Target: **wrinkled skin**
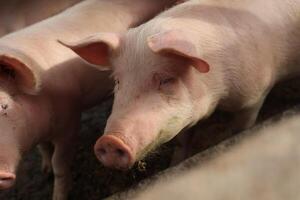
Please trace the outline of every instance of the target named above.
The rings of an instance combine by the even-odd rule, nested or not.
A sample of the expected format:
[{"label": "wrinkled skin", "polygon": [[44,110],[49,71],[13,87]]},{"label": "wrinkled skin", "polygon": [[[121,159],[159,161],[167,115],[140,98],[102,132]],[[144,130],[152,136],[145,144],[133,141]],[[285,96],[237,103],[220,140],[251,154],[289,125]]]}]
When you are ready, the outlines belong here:
[{"label": "wrinkled skin", "polygon": [[[232,131],[238,131],[249,127],[253,125],[265,97],[276,82],[299,74],[300,33],[300,0],[293,0],[288,2],[277,0],[232,1],[228,0],[217,1],[211,0],[192,0],[175,7],[163,13],[147,23],[124,34],[102,33],[75,43],[66,44],[75,52],[84,59],[93,64],[111,64],[114,77],[116,81],[113,110],[106,126],[104,135],[97,142],[95,146],[95,152],[99,160],[106,166],[121,169],[127,169],[157,146],[173,138],[182,130],[209,116],[217,107],[226,111],[232,112],[235,116],[231,125]],[[98,68],[103,71],[103,66]]]},{"label": "wrinkled skin", "polygon": [[13,32],[25,27],[42,20],[55,14],[60,12],[69,7],[82,0],[54,0],[48,1],[50,0],[10,0],[8,1],[0,1],[0,36]]},{"label": "wrinkled skin", "polygon": [[8,35],[0,39],[0,122],[1,126],[0,143],[0,189],[5,189],[12,186],[16,177],[15,173],[20,159],[24,153],[35,145],[40,143],[40,149],[43,156],[43,171],[48,172],[53,170],[55,178],[53,200],[66,200],[71,183],[70,165],[76,145],[76,136],[78,132],[80,115],[81,111],[98,103],[110,93],[113,87],[109,74],[90,67],[66,47],[57,42],[58,39],[65,40],[77,40],[99,31],[109,31],[122,32],[149,19],[166,7],[170,6],[176,1],[168,0],[157,0],[153,1],[143,0],[88,0],[72,7],[60,14],[22,30]]}]

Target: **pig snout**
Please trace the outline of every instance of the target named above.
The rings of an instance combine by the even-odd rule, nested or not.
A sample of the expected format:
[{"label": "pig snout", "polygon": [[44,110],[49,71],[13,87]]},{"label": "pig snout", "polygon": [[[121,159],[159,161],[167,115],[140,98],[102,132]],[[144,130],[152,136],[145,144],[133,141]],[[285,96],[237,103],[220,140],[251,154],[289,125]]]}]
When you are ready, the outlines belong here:
[{"label": "pig snout", "polygon": [[101,137],[100,137],[96,143],[94,148],[95,152],[96,155],[98,159],[104,166],[121,170],[125,170],[130,168],[134,163],[134,158],[133,154],[128,145],[123,142],[122,140],[115,136],[111,135],[105,135]]},{"label": "pig snout", "polygon": [[16,178],[15,174],[6,172],[0,172],[0,190],[7,189],[13,186]]}]

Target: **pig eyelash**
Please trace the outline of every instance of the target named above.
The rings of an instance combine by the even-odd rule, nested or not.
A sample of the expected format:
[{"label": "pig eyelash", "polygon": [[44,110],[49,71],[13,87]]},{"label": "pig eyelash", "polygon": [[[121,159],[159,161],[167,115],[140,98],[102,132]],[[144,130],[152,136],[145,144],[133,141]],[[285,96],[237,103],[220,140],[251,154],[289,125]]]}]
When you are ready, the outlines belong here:
[{"label": "pig eyelash", "polygon": [[176,82],[177,78],[169,74],[162,74],[156,73],[153,75],[153,79],[156,86],[157,84],[158,89],[160,90],[168,86],[169,85],[171,85]]},{"label": "pig eyelash", "polygon": [[172,77],[168,77],[170,78],[161,79],[159,83],[159,87],[160,86],[173,83],[176,81],[176,78]]}]

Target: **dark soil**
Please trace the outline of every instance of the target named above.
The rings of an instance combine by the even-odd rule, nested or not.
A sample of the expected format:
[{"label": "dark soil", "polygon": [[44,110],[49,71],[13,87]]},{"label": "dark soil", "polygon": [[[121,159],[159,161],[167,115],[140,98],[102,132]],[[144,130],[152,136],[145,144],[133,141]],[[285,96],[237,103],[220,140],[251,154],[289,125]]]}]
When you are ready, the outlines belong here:
[{"label": "dark soil", "polygon": [[[159,151],[151,154],[144,162],[145,168],[138,165],[128,172],[122,172],[105,169],[95,158],[92,148],[94,143],[102,132],[111,107],[111,100],[98,107],[84,113],[82,117],[82,127],[80,137],[80,144],[77,150],[76,158],[73,167],[73,175],[74,179],[73,186],[69,199],[76,200],[98,200],[137,184],[142,180],[168,167],[174,148],[174,141],[162,146]],[[53,176],[42,174],[40,167],[40,162],[41,158],[36,149],[32,149],[24,158],[19,168],[17,181],[15,187],[8,191],[0,192],[0,200],[51,200],[53,181]],[[265,120],[276,114],[280,113],[300,103],[300,80],[295,80],[282,84],[274,89],[267,99],[261,111],[258,122]],[[220,112],[216,112],[211,118],[199,124],[200,130],[197,126],[197,146],[194,153],[204,150],[231,136],[230,134],[225,134],[221,129],[214,134],[208,134],[210,128],[218,126],[220,124],[226,125],[227,114]]]}]

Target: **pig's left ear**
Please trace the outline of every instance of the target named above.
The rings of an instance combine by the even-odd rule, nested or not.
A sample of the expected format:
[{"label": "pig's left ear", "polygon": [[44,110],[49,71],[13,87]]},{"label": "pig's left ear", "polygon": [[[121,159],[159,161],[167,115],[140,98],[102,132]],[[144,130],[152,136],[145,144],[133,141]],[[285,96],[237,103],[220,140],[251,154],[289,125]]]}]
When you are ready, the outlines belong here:
[{"label": "pig's left ear", "polygon": [[166,55],[175,55],[183,58],[188,60],[194,68],[195,67],[201,73],[208,73],[210,68],[208,63],[200,58],[199,58],[196,47],[182,31],[178,30],[170,30],[165,32],[154,35],[147,38],[147,41],[148,45],[152,51],[156,53],[160,53]]},{"label": "pig's left ear", "polygon": [[83,59],[89,63],[95,65],[101,70],[109,70],[110,61],[109,60],[110,52],[117,49],[119,47],[120,39],[119,35],[114,33],[99,33],[97,34],[89,37],[80,41],[74,43],[70,43],[59,41],[58,42],[72,50]]},{"label": "pig's left ear", "polygon": [[15,86],[25,93],[34,95],[38,93],[41,89],[41,73],[40,69],[37,64],[31,59],[27,56],[15,50],[11,50],[7,48],[3,52],[0,48],[0,80]]}]

